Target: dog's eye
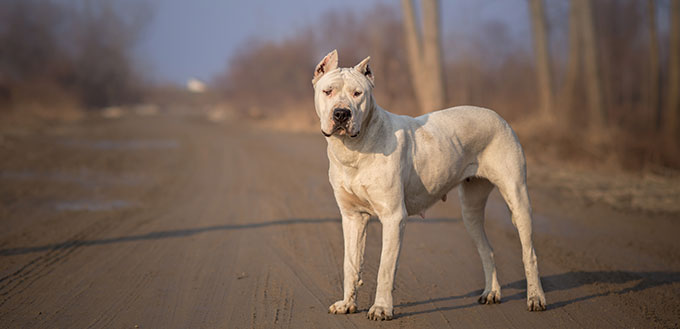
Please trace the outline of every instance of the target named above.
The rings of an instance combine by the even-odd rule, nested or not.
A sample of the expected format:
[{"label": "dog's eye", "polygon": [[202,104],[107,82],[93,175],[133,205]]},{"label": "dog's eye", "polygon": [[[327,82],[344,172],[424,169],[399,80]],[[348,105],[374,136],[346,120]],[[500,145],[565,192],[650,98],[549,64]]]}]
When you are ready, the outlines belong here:
[{"label": "dog's eye", "polygon": [[330,96],[332,92],[332,89],[326,89],[328,90],[323,90],[324,94],[328,96]]},{"label": "dog's eye", "polygon": [[355,91],[353,95],[354,97],[358,97],[362,95],[362,92],[360,91]]}]

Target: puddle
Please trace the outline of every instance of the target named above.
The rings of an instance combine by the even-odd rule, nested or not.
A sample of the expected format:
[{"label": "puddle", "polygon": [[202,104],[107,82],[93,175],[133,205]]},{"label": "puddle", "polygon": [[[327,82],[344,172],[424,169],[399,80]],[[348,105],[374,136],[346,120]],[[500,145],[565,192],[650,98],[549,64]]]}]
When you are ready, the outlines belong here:
[{"label": "puddle", "polygon": [[0,172],[0,180],[15,180],[38,181],[44,181],[60,183],[72,183],[91,188],[106,186],[132,186],[139,185],[148,179],[144,175],[129,173],[113,174],[102,172],[98,172],[86,169],[82,169],[75,172],[45,172],[23,171],[4,171]]},{"label": "puddle", "polygon": [[94,141],[72,140],[63,141],[61,144],[66,146],[90,149],[99,150],[154,150],[156,149],[161,150],[174,149],[179,147],[178,141],[170,139],[161,139],[157,140],[98,140]]},{"label": "puddle", "polygon": [[123,209],[133,207],[134,205],[133,203],[123,200],[96,201],[92,200],[79,200],[75,201],[69,201],[59,202],[55,204],[55,208],[59,211],[107,211]]}]

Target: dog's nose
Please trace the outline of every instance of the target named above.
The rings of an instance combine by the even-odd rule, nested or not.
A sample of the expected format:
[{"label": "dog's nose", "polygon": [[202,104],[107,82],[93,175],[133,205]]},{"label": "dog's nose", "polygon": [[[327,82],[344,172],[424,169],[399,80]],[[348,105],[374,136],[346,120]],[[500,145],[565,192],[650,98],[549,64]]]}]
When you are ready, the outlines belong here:
[{"label": "dog's nose", "polygon": [[351,115],[351,114],[350,110],[342,108],[335,108],[333,112],[333,121],[337,124],[343,124],[347,122]]}]

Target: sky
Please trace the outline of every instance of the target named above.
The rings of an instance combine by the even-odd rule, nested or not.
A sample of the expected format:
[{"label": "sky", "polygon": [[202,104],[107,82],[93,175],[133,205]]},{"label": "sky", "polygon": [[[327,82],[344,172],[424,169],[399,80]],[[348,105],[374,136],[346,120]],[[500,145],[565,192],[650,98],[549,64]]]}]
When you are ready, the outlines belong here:
[{"label": "sky", "polygon": [[[283,38],[308,25],[319,22],[318,17],[326,11],[350,8],[358,12],[372,7],[377,3],[386,3],[399,6],[400,1],[360,0],[330,1],[316,0],[277,1],[273,0],[232,1],[228,0],[116,0],[123,2],[144,1],[150,5],[152,14],[145,31],[136,50],[136,54],[154,79],[160,82],[183,84],[192,77],[208,81],[215,75],[225,69],[229,59],[244,41],[252,37],[275,40]],[[529,35],[527,0],[442,0],[442,29],[444,33],[462,33],[479,27],[485,21],[496,20],[506,23],[512,35],[523,37]]]}]

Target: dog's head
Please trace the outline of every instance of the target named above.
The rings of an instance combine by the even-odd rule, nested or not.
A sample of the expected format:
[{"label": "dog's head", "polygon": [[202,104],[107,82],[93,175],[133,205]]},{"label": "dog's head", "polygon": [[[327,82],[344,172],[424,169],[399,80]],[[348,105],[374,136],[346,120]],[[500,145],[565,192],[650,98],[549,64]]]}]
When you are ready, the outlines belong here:
[{"label": "dog's head", "polygon": [[327,137],[333,135],[357,137],[361,132],[363,122],[373,107],[372,89],[374,85],[373,75],[368,65],[369,56],[352,68],[338,68],[338,52],[334,50],[326,55],[316,67],[313,79],[315,107],[320,120],[322,133]]}]

